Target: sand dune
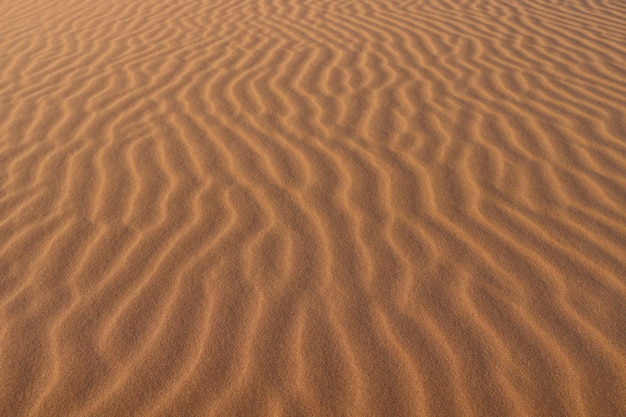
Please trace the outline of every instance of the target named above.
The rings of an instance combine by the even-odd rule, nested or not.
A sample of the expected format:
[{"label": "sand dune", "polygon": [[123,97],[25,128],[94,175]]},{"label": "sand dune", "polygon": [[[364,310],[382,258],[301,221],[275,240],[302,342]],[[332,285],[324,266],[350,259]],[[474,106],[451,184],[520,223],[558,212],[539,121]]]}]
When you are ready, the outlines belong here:
[{"label": "sand dune", "polygon": [[7,0],[0,2],[0,416],[468,416],[563,416],[626,417],[626,4],[620,1],[492,0],[461,1],[295,0],[110,0]]}]

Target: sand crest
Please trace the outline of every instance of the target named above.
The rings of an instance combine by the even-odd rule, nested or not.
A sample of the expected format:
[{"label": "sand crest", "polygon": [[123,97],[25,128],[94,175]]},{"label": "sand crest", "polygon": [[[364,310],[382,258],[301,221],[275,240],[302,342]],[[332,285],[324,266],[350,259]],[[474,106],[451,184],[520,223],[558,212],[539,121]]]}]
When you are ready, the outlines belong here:
[{"label": "sand crest", "polygon": [[223,416],[626,417],[626,5],[623,1],[479,0],[473,1],[325,0],[5,0],[0,2],[0,417]]}]

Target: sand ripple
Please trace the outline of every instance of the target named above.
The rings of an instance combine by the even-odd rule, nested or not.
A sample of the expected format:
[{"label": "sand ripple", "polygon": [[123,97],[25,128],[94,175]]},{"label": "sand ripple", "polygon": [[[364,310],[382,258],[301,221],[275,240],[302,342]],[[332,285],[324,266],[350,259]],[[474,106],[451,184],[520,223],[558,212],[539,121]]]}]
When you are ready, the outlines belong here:
[{"label": "sand ripple", "polygon": [[535,1],[219,0],[68,1],[6,0],[0,6],[0,416],[560,416],[617,417],[626,412],[626,5],[610,0]]}]

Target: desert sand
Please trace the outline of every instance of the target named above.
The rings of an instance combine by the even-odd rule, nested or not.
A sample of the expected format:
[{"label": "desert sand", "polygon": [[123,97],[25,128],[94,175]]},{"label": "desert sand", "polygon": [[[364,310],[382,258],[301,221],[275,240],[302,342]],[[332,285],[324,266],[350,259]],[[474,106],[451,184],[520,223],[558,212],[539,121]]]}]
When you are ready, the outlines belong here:
[{"label": "desert sand", "polygon": [[620,0],[109,0],[4,0],[0,2],[0,417],[235,416],[458,417],[626,417],[626,3]]}]

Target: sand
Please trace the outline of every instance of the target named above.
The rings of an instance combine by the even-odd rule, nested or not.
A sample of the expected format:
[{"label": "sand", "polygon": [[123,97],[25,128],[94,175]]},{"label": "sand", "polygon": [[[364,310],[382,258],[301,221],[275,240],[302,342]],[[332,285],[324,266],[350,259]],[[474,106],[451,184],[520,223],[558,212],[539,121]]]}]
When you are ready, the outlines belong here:
[{"label": "sand", "polygon": [[326,0],[5,0],[0,2],[0,417],[232,416],[626,417],[626,3],[620,0],[476,0],[472,1]]}]

